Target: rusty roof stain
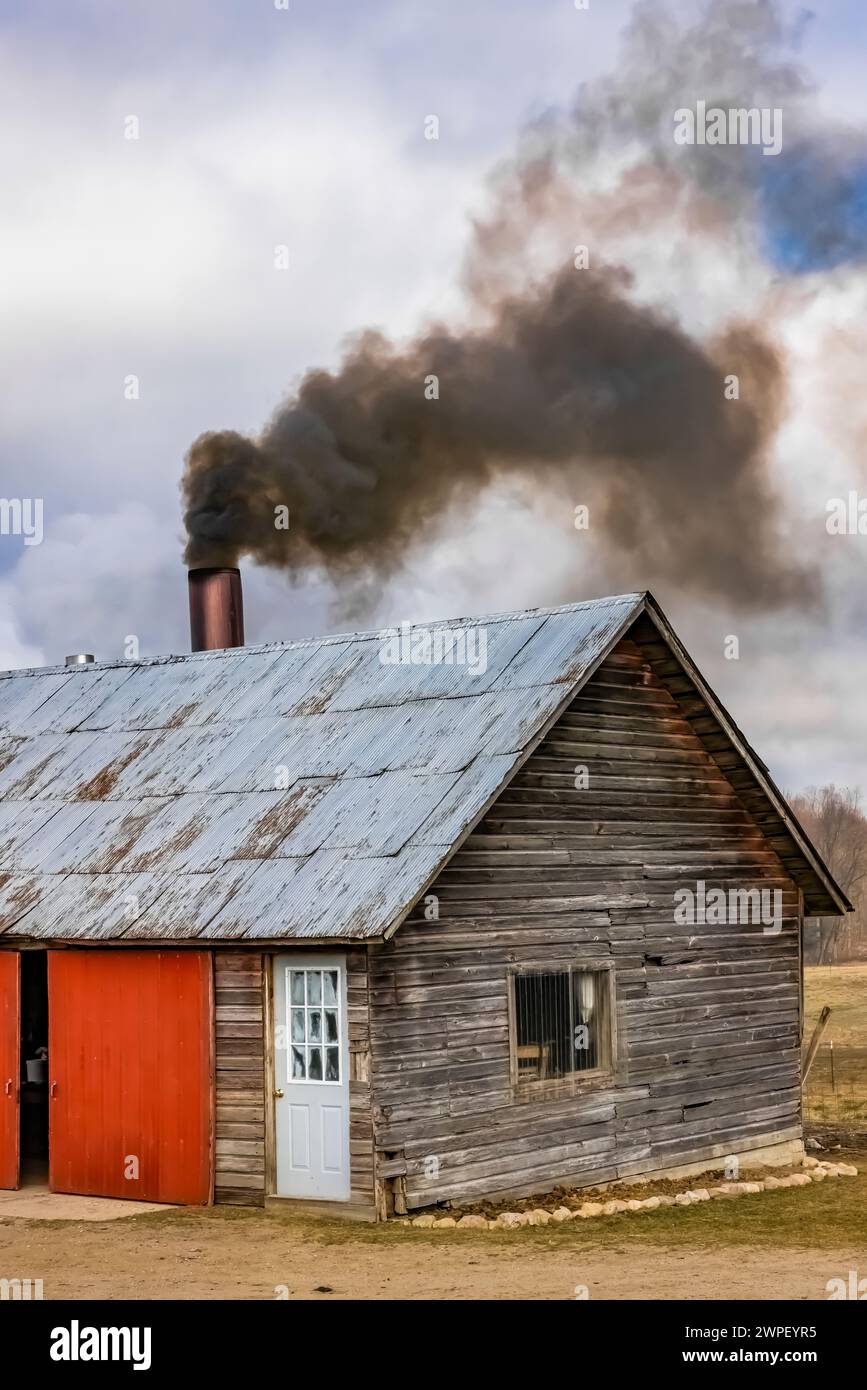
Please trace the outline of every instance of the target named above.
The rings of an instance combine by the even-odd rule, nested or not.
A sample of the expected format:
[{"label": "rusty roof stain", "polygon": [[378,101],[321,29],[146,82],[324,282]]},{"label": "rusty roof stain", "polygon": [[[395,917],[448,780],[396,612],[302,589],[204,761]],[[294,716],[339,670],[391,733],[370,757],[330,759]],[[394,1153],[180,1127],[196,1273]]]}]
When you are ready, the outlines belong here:
[{"label": "rusty roof stain", "polygon": [[411,633],[486,634],[486,661],[396,662],[383,658],[394,632],[353,634],[225,651],[0,674],[0,937],[58,940],[374,939],[388,934],[411,907],[577,688],[643,609],[644,595],[632,594],[558,608],[412,626]]}]

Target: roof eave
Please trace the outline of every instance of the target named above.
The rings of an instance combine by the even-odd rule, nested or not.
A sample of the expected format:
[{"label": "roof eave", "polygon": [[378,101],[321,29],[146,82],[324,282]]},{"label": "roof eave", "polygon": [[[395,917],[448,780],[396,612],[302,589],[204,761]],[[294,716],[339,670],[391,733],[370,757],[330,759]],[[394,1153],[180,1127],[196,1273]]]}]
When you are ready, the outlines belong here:
[{"label": "roof eave", "polygon": [[[767,767],[754,751],[717,696],[704,679],[676,635],[654,597],[648,592],[645,596],[644,609],[689,677],[776,811],[827,897],[835,906],[835,915],[843,915],[854,910],[852,904],[835,880],[773,779]],[[812,915],[829,915],[824,905],[821,911]]]}]

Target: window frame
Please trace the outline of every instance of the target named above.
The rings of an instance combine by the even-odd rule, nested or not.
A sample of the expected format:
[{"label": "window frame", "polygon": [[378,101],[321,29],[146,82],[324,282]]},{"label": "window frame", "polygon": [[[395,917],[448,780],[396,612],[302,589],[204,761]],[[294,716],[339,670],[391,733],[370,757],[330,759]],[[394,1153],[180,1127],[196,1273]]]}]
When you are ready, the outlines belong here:
[{"label": "window frame", "polygon": [[[284,985],[284,1005],[286,1013],[286,1084],[294,1086],[318,1086],[341,1087],[344,1081],[343,1028],[343,1004],[344,974],[342,965],[303,965],[291,964],[286,970]],[[323,979],[326,972],[337,972],[337,1006],[326,1005],[324,1001],[324,984],[321,1003],[317,1006],[307,1004],[307,983],[306,976],[310,973],[318,973]],[[305,1077],[292,1077],[292,1013],[302,1010],[305,1017],[305,1040],[303,1044],[305,1063]],[[322,1017],[322,1040],[318,1043],[311,1043],[307,1035],[307,1014],[318,1010]],[[301,973],[305,975],[305,1002],[303,1006],[294,1004],[291,995],[291,984],[292,974]],[[319,1079],[309,1077],[309,1055],[312,1047],[318,1047],[322,1054],[323,1066],[323,1077]],[[326,1010],[337,1013],[338,1040],[336,1044],[325,1042],[325,1014]],[[325,1074],[327,1067],[326,1048],[336,1046],[338,1050],[338,1079],[326,1079]]]},{"label": "window frame", "polygon": [[[609,957],[578,958],[569,956],[548,960],[530,960],[509,965],[507,973],[507,987],[509,1026],[509,1063],[511,1088],[514,1099],[555,1098],[600,1088],[605,1082],[612,1084],[621,1081],[617,1031],[616,975],[614,961]],[[571,1072],[559,1077],[529,1080],[519,1076],[517,1049],[517,1019],[516,978],[522,975],[539,974],[559,974],[568,971],[570,975],[605,972],[608,1010],[607,1037],[599,1040],[605,1049],[606,1063],[588,1070]]]}]

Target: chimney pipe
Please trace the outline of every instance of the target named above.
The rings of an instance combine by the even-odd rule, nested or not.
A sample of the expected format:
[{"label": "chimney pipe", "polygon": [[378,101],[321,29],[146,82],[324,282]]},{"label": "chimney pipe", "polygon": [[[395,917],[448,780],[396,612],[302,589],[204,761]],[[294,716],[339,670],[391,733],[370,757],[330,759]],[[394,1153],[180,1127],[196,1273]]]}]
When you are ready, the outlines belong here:
[{"label": "chimney pipe", "polygon": [[190,569],[188,577],[191,639],[191,650],[198,651],[244,646],[243,605],[240,570],[230,567]]}]

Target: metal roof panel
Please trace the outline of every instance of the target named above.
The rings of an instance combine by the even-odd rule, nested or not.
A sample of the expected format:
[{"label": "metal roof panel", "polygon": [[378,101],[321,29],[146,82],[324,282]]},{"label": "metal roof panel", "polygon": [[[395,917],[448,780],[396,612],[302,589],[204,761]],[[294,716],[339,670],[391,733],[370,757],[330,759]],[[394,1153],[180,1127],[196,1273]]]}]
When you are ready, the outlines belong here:
[{"label": "metal roof panel", "polygon": [[488,804],[569,694],[643,604],[641,595],[594,603],[261,647],[0,676],[0,931],[75,939],[242,939],[285,935],[314,939],[372,939],[390,929]]}]

